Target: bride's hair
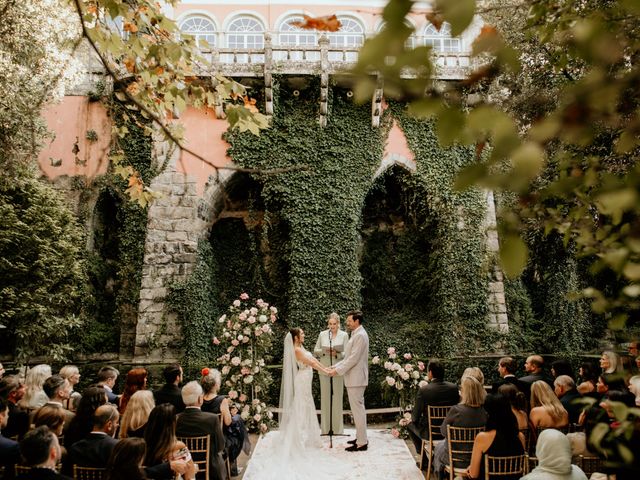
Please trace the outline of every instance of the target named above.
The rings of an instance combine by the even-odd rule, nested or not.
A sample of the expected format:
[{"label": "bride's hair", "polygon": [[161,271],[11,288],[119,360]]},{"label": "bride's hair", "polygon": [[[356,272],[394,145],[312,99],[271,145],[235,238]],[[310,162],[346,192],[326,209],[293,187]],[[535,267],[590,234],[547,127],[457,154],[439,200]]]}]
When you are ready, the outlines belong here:
[{"label": "bride's hair", "polygon": [[300,338],[301,330],[300,328],[291,328],[289,331],[289,332],[291,335],[295,346],[295,341]]}]

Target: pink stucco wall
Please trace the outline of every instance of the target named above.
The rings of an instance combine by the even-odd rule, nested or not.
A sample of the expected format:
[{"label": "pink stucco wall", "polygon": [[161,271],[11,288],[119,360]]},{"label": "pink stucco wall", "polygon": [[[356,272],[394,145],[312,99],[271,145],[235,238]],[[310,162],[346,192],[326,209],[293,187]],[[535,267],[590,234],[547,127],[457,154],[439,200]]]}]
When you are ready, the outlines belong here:
[{"label": "pink stucco wall", "polygon": [[[111,122],[103,105],[99,102],[89,102],[86,96],[66,96],[61,103],[46,107],[42,114],[49,129],[54,135],[53,139],[45,146],[39,156],[39,164],[42,171],[46,176],[52,179],[63,175],[70,176],[83,175],[91,178],[106,172],[108,164],[108,158],[111,130]],[[92,142],[87,139],[87,132],[94,130],[98,137],[97,141]],[[77,153],[74,153],[75,145],[77,145]]]},{"label": "pink stucco wall", "polygon": [[394,154],[405,158],[411,162],[415,163],[414,153],[410,149],[404,133],[398,124],[398,122],[394,120],[388,136],[383,157],[384,158]]}]

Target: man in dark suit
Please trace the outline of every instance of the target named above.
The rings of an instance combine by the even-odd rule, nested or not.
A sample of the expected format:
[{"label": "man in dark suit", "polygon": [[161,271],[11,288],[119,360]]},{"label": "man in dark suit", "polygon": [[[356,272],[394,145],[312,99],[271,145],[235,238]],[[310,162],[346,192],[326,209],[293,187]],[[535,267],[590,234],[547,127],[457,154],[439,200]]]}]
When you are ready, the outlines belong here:
[{"label": "man in dark suit", "polygon": [[532,355],[527,358],[524,365],[525,371],[529,374],[518,379],[522,382],[524,390],[522,390],[529,401],[530,398],[531,385],[535,382],[541,380],[545,382],[553,389],[553,379],[545,374],[543,370],[544,364],[543,358],[539,355]]},{"label": "man in dark suit", "polygon": [[43,390],[49,399],[49,400],[45,405],[57,406],[62,409],[65,415],[64,432],[66,431],[76,414],[64,408],[64,405],[69,398],[72,390],[72,387],[68,380],[57,374],[55,374],[46,379],[43,385]]},{"label": "man in dark suit", "polygon": [[156,405],[159,405],[163,403],[170,403],[175,407],[176,413],[180,413],[185,410],[185,405],[182,399],[181,391],[179,386],[183,379],[183,370],[179,364],[173,364],[164,368],[163,373],[165,384],[159,389],[153,392]]},{"label": "man in dark suit", "polygon": [[[423,439],[427,440],[431,437],[428,427],[427,406],[441,406],[454,405],[459,402],[459,393],[457,385],[443,380],[445,371],[443,365],[439,362],[431,360],[428,365],[427,372],[428,384],[421,387],[417,394],[415,404],[412,413],[412,422],[407,427],[411,438],[418,453],[421,452],[422,444]],[[423,458],[422,464],[427,465],[424,452],[422,452]]]},{"label": "man in dark suit", "polygon": [[45,426],[41,426],[28,432],[20,443],[20,452],[27,465],[32,469],[27,473],[18,477],[19,479],[30,480],[71,480],[70,477],[58,474],[55,470],[55,466],[59,462],[61,455],[60,446],[56,435]]},{"label": "man in dark suit", "polygon": [[176,435],[179,437],[189,437],[210,435],[210,447],[209,456],[210,460],[209,469],[209,477],[213,480],[222,480],[226,478],[226,474],[222,455],[225,445],[225,441],[222,433],[222,429],[217,415],[207,412],[202,412],[200,408],[203,402],[203,392],[202,388],[198,382],[193,381],[186,384],[182,390],[182,398],[186,408],[177,418]]},{"label": "man in dark suit", "polygon": [[24,385],[19,379],[17,375],[9,375],[4,377],[0,381],[0,398],[7,403],[9,416],[8,423],[2,430],[2,434],[6,437],[12,437],[17,436],[20,440],[29,429],[30,424],[29,413],[24,409],[18,406],[18,402],[22,399],[25,393],[26,389]]},{"label": "man in dark suit", "polygon": [[492,383],[492,393],[497,395],[499,387],[505,384],[513,384],[523,393],[527,390],[527,386],[520,381],[515,375],[517,367],[515,360],[511,357],[504,357],[499,360],[497,369],[501,378],[499,381]]},{"label": "man in dark suit", "polygon": [[[19,444],[15,441],[7,438],[0,433],[0,466],[3,466],[7,469],[12,470],[14,465],[19,461],[20,455]],[[0,431],[4,431],[9,419],[9,412],[7,402],[0,398]]]},{"label": "man in dark suit", "polygon": [[109,403],[118,405],[118,396],[113,391],[116,382],[119,375],[119,371],[113,367],[109,366],[105,366],[100,369],[97,376],[98,378],[97,386],[101,386],[105,389]]},{"label": "man in dark suit", "polygon": [[93,429],[84,439],[77,442],[72,445],[69,451],[68,459],[65,463],[65,472],[72,472],[74,464],[85,467],[104,468],[107,466],[108,460],[117,442],[113,437],[119,425],[119,414],[117,408],[110,404],[105,404],[97,408],[93,417]]},{"label": "man in dark suit", "polygon": [[582,395],[577,391],[574,380],[567,375],[559,375],[554,382],[554,390],[556,395],[560,400],[563,406],[568,413],[570,423],[576,424],[582,411],[586,406],[575,401],[582,398]]}]

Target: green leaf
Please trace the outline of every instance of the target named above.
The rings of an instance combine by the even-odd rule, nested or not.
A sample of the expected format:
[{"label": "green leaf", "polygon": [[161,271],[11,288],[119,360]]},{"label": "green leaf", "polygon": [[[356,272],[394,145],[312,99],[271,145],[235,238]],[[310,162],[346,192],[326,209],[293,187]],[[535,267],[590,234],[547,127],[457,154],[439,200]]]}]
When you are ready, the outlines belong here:
[{"label": "green leaf", "polygon": [[[628,279],[633,281],[640,280],[640,264],[636,263],[627,263],[623,269],[623,273]],[[635,285],[639,288],[640,286]]]},{"label": "green leaf", "polygon": [[502,268],[507,276],[514,278],[521,274],[526,265],[528,256],[528,250],[523,240],[518,235],[510,234],[502,239],[500,247],[500,256]]},{"label": "green leaf", "polygon": [[439,141],[442,146],[451,146],[459,136],[464,126],[465,120],[464,114],[460,110],[453,108],[448,108],[443,110],[437,118],[436,123],[436,133]]},{"label": "green leaf", "polygon": [[451,35],[454,37],[459,36],[471,23],[475,14],[476,6],[475,0],[436,0],[436,8],[441,11],[446,21],[448,21],[451,25]]},{"label": "green leaf", "polygon": [[545,162],[545,154],[543,150],[538,144],[531,142],[527,142],[514,151],[512,155],[511,160],[513,167],[513,172],[512,172],[516,179],[526,180],[535,178],[540,172]]}]

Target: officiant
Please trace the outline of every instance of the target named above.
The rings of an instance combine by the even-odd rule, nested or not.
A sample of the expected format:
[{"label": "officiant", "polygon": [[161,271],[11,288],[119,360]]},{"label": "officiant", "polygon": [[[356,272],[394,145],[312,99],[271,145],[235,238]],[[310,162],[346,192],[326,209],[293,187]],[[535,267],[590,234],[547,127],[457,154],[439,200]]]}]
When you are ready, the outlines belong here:
[{"label": "officiant", "polygon": [[[328,434],[331,425],[334,434],[343,434],[343,399],[344,385],[342,376],[337,376],[333,377],[333,386],[332,425],[330,424],[331,378],[323,374],[319,374],[321,389],[321,426],[322,434]],[[348,333],[340,329],[340,317],[336,312],[329,314],[327,322],[328,329],[320,332],[319,336],[314,349],[314,354],[325,367],[329,367],[333,365],[344,358],[344,348],[349,339]]]}]

